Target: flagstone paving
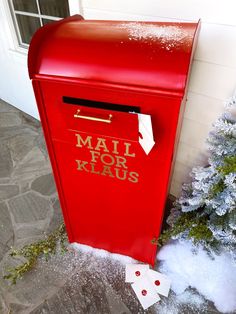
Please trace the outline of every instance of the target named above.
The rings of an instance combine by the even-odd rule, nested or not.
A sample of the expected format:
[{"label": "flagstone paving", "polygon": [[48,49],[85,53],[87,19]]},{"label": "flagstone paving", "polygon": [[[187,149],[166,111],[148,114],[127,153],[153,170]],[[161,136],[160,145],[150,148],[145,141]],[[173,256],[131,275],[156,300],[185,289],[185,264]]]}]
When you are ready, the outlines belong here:
[{"label": "flagstone paving", "polygon": [[20,261],[9,256],[11,247],[18,248],[43,238],[57,227],[62,220],[62,216],[51,168],[42,133],[40,122],[0,100],[0,277],[0,314],[25,314],[29,313],[36,314],[50,313],[61,314],[74,313],[95,314],[120,314],[157,313],[161,314],[194,313],[218,313],[211,304],[207,302],[193,291],[189,294],[199,298],[200,302],[179,302],[172,292],[168,298],[162,298],[161,302],[145,311],[143,311],[130,286],[124,282],[124,265],[109,255],[99,256],[90,251],[75,250],[70,246],[67,253],[63,254],[59,251],[47,261],[42,257],[34,269],[13,285],[2,278],[9,267],[17,266]]}]

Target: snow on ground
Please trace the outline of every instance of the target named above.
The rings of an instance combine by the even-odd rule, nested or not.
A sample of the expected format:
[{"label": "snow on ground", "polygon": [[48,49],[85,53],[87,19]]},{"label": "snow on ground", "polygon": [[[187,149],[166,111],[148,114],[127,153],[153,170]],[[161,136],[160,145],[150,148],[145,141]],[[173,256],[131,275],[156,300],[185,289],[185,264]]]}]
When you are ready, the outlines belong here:
[{"label": "snow on ground", "polygon": [[101,249],[93,248],[93,247],[82,244],[80,244],[75,242],[71,244],[71,247],[78,251],[80,251],[86,253],[93,253],[96,257],[107,258],[113,259],[118,261],[123,265],[125,265],[131,263],[137,263],[137,261],[127,256],[119,254],[111,253],[105,250]]},{"label": "snow on ground", "polygon": [[158,266],[159,270],[168,276],[172,281],[171,289],[177,294],[177,298],[181,298],[187,292],[185,292],[188,287],[194,288],[207,299],[213,302],[217,309],[223,313],[231,312],[236,310],[236,267],[227,253],[223,253],[220,255],[215,255],[211,258],[202,248],[197,249],[188,242],[177,242],[169,244],[163,247],[158,254],[157,258],[160,263]]},{"label": "snow on ground", "polygon": [[161,301],[158,303],[154,305],[155,309],[156,314],[180,314],[184,313],[193,314],[203,314],[210,313],[208,305],[205,299],[201,296],[195,291],[191,290],[185,290],[183,293],[177,296],[172,292],[169,294],[168,298],[161,297]]},{"label": "snow on ground", "polygon": [[[113,254],[104,250],[92,248],[92,247],[76,243],[74,243],[69,246],[74,249],[79,255],[77,263],[84,266],[84,260],[88,259],[92,263],[92,267],[90,270],[99,277],[103,278],[104,274],[109,277],[109,282],[120,282],[125,284],[125,287],[130,289],[129,295],[121,297],[128,307],[129,307],[130,298],[134,298],[137,300],[131,289],[130,284],[125,283],[125,264],[134,263],[141,263],[127,256],[117,254]],[[167,314],[176,314],[189,313],[200,314],[211,313],[208,311],[209,305],[207,301],[196,291],[192,289],[188,289],[177,295],[172,290],[167,298],[161,296],[161,301],[152,306],[150,313]],[[144,313],[144,311],[140,311],[139,313]],[[121,292],[117,291],[118,295]]]}]

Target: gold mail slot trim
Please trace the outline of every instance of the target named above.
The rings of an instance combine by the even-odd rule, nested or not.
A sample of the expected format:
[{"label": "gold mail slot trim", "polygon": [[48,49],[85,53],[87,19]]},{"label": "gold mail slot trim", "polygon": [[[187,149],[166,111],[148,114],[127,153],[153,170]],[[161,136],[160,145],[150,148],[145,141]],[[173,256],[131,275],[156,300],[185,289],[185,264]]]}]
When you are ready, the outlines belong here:
[{"label": "gold mail slot trim", "polygon": [[74,118],[76,118],[88,120],[94,121],[107,123],[111,123],[112,121],[112,114],[109,114],[109,115],[108,119],[100,118],[98,117],[85,115],[80,113],[81,111],[82,110],[78,109],[76,114],[74,114]]},{"label": "gold mail slot trim", "polygon": [[119,151],[118,149],[121,145],[120,141],[116,140],[110,140],[109,144],[113,148],[108,150],[107,139],[99,137],[95,138],[89,135],[83,138],[79,133],[76,133],[76,147],[81,148],[86,147],[90,151],[91,157],[90,161],[84,160],[75,159],[77,166],[77,170],[99,175],[107,176],[121,180],[127,180],[133,183],[138,183],[139,178],[139,174],[134,171],[129,171],[127,163],[127,158],[135,158],[136,154],[131,152],[131,143],[125,142],[123,143],[124,147],[123,146],[124,151],[123,155],[119,155]]}]

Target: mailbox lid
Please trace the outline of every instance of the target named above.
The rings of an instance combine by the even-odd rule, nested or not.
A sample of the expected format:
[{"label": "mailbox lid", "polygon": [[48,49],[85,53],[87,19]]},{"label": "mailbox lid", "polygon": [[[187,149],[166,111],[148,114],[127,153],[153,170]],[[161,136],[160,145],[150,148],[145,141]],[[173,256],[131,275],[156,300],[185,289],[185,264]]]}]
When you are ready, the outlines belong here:
[{"label": "mailbox lid", "polygon": [[172,94],[181,97],[184,93],[196,35],[199,28],[199,23],[159,22],[132,22],[84,20],[79,14],[54,23],[48,24],[37,31],[32,40],[29,51],[28,65],[30,78],[51,78],[84,80],[126,86],[134,86],[147,89],[153,89],[163,94]]}]

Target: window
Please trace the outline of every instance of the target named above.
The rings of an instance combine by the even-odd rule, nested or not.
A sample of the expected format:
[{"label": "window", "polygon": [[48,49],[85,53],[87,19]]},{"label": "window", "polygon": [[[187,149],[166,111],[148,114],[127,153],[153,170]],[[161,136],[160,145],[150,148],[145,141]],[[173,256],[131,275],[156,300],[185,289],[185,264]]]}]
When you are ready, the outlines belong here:
[{"label": "window", "polygon": [[9,0],[9,4],[11,9],[12,14],[18,39],[20,46],[27,48],[33,35],[38,28],[46,24],[56,20],[59,20],[70,15],[69,10],[69,5],[68,0]]}]

